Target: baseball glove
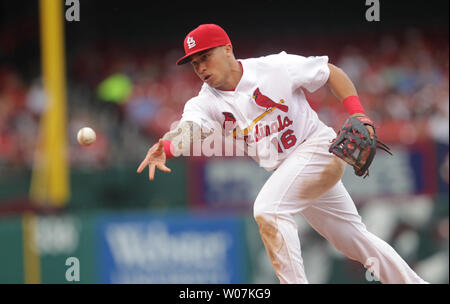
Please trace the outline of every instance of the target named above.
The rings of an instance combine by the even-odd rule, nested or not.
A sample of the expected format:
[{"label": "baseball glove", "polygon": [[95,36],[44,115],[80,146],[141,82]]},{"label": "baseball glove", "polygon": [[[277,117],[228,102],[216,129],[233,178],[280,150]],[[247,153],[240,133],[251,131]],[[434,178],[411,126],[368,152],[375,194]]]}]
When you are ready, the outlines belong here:
[{"label": "baseball glove", "polygon": [[[377,147],[392,155],[389,147],[376,139],[375,128],[369,117],[365,116],[354,116],[349,118],[348,118],[344,125],[338,133],[336,138],[330,143],[329,152],[334,154],[345,161],[353,167],[356,175],[365,177],[369,174],[368,170],[375,156]],[[371,139],[366,125],[372,126],[374,133],[373,139]]]}]

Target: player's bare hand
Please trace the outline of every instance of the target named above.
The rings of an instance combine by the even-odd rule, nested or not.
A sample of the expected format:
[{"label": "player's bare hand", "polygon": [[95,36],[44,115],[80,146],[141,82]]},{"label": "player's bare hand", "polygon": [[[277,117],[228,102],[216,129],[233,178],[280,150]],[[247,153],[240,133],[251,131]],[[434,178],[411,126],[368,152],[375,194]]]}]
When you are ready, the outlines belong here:
[{"label": "player's bare hand", "polygon": [[369,125],[366,125],[367,130],[368,128],[370,139],[373,139],[374,137],[375,132],[374,131],[373,127]]},{"label": "player's bare hand", "polygon": [[149,165],[149,179],[154,181],[155,169],[157,168],[164,172],[171,172],[171,170],[165,165],[166,161],[166,157],[164,151],[164,143],[162,139],[160,139],[157,144],[153,145],[148,151],[146,156],[137,169],[137,173],[141,173]]}]

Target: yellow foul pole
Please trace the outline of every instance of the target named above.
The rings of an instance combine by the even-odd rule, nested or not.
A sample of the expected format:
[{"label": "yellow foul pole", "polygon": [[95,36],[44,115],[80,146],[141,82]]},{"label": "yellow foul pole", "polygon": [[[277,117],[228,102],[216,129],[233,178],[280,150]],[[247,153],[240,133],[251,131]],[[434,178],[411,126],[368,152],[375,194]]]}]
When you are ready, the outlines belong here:
[{"label": "yellow foul pole", "polygon": [[63,5],[63,0],[40,0],[41,55],[44,87],[47,97],[46,110],[41,121],[40,134],[33,171],[30,193],[32,201],[41,204],[49,204],[55,207],[61,207],[65,205],[70,195],[68,164],[67,156],[66,90],[64,38],[63,23],[64,18]]},{"label": "yellow foul pole", "polygon": [[[63,20],[64,16],[63,7],[63,0],[39,0],[41,40],[41,57],[43,82],[46,95],[46,109],[41,119],[39,134],[33,168],[30,191],[30,200],[36,204],[57,207],[63,207],[67,202],[70,195],[67,153],[66,116],[66,89]],[[24,271],[25,283],[41,283],[41,273],[39,248],[36,237],[39,223],[38,217],[31,213],[23,215]]]},{"label": "yellow foul pole", "polygon": [[41,270],[39,250],[38,242],[37,238],[38,222],[38,218],[31,213],[27,212],[22,217],[23,245],[23,253],[24,265],[24,282],[27,284],[37,284],[41,283]]}]

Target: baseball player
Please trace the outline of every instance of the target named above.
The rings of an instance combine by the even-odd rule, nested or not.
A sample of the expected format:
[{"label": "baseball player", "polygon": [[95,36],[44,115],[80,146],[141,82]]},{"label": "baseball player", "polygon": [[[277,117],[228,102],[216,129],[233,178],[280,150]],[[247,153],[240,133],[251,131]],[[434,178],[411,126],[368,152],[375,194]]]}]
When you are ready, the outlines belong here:
[{"label": "baseball player", "polygon": [[[166,159],[184,154],[194,145],[205,140],[211,134],[220,130],[225,137],[231,136],[244,142],[244,150],[264,168],[273,172],[259,193],[254,204],[254,215],[264,244],[274,269],[281,283],[308,283],[304,268],[296,223],[293,216],[300,213],[311,226],[348,257],[361,263],[378,277],[382,283],[426,283],[407,264],[392,247],[366,229],[352,199],[341,181],[346,165],[345,158],[331,151],[330,144],[334,139],[335,147],[354,147],[356,143],[354,138],[344,144],[336,143],[336,132],[322,122],[308,104],[303,89],[312,93],[326,84],[343,104],[352,119],[363,122],[364,130],[374,141],[375,130],[359,101],[356,89],[351,81],[341,69],[329,63],[327,56],[313,57],[304,57],[283,52],[263,57],[238,60],[234,57],[232,44],[226,32],[219,25],[203,24],[191,31],[184,40],[185,55],[176,63],[180,65],[189,62],[200,79],[204,82],[199,94],[188,101],[185,105],[182,117],[176,128],[168,132],[151,147],[136,171],[140,173],[149,165],[149,179],[153,181],[156,168],[165,172],[171,171],[166,165]],[[353,150],[340,151],[349,158]],[[350,128],[355,122],[349,120],[345,126]],[[354,129],[348,133],[359,134]],[[378,267],[370,268],[376,262]]]}]

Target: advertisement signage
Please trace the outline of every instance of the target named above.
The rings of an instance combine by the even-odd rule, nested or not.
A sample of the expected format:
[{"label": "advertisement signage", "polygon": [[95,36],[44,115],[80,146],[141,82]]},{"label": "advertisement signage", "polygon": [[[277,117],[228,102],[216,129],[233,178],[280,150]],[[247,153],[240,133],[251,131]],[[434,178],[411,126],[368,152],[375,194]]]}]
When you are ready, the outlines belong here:
[{"label": "advertisement signage", "polygon": [[101,217],[98,223],[99,241],[98,259],[100,270],[101,283],[244,283],[246,279],[245,252],[243,236],[243,224],[240,219],[214,216],[194,216],[182,214],[178,215],[155,216],[151,215],[136,215]]}]

